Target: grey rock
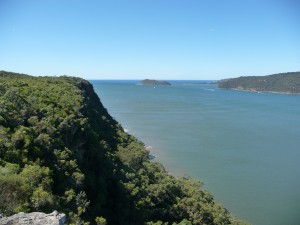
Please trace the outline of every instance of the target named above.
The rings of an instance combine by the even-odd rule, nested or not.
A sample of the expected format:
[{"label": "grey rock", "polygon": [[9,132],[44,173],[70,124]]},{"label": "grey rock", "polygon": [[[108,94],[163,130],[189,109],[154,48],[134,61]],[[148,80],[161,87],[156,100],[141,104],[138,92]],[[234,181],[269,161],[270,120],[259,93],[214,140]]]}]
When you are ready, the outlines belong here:
[{"label": "grey rock", "polygon": [[65,225],[66,219],[66,215],[62,213],[63,214],[61,214],[56,211],[51,212],[53,213],[47,214],[41,212],[23,213],[23,212],[13,215],[9,217],[4,217],[0,218],[0,225]]}]

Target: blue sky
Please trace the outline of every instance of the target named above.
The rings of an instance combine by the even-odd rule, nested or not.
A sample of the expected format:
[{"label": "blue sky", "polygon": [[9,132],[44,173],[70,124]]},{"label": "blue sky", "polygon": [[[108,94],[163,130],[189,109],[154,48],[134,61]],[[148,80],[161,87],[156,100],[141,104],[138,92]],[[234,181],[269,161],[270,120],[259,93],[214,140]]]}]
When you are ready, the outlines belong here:
[{"label": "blue sky", "polygon": [[65,74],[90,79],[142,79],[146,78],[161,79],[218,79],[248,75],[265,75],[282,72],[295,71],[300,71],[300,0],[228,0],[224,1],[210,0],[110,0],[103,1],[75,0],[0,0],[0,70],[19,72],[35,75],[61,75]]}]

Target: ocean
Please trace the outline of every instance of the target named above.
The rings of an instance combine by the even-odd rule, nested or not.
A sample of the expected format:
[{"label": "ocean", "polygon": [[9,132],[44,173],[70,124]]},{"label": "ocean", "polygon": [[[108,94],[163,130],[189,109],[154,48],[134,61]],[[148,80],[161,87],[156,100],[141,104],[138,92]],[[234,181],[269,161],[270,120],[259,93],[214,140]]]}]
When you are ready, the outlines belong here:
[{"label": "ocean", "polygon": [[171,81],[172,86],[143,86],[137,85],[138,81],[91,81],[104,106],[108,111],[125,129],[147,145],[152,155],[157,156],[154,160],[162,163],[170,173],[176,176],[188,176],[199,179],[204,183],[203,188],[208,190],[214,195],[215,199],[225,206],[232,213],[254,225],[298,225],[300,221],[300,95],[249,92],[218,89],[216,84],[203,84],[203,81]]}]

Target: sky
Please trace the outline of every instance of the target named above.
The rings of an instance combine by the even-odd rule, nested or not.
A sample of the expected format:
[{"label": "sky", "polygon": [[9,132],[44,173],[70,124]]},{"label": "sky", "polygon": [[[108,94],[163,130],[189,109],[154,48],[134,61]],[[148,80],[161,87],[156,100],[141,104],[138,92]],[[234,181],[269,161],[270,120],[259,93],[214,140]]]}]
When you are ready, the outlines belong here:
[{"label": "sky", "polygon": [[156,0],[25,0],[0,0],[0,70],[24,73],[36,76],[48,75],[53,76],[66,75],[77,76],[87,79],[133,79],[188,80],[215,80],[239,76],[266,75],[277,73],[300,71],[300,0]]}]

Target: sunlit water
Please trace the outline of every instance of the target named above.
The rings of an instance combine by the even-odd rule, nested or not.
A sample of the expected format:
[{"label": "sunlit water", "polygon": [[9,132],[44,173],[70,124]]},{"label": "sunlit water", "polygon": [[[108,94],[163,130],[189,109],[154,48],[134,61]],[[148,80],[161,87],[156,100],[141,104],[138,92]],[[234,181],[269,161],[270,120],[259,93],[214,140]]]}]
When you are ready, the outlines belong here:
[{"label": "sunlit water", "polygon": [[177,176],[188,175],[204,182],[204,188],[208,189],[224,206],[239,217],[257,225],[300,225],[300,95],[292,95],[219,90],[216,85],[200,84],[193,84],[200,82],[184,81],[175,81],[172,86],[139,86],[137,81],[91,81],[102,102],[112,116],[127,130],[149,146],[152,154],[157,156],[156,160],[160,162],[172,173]]}]

